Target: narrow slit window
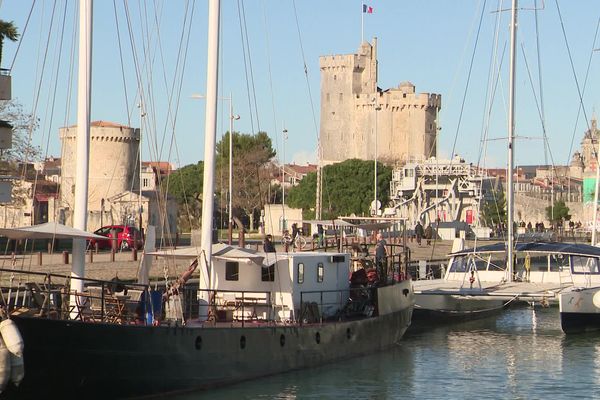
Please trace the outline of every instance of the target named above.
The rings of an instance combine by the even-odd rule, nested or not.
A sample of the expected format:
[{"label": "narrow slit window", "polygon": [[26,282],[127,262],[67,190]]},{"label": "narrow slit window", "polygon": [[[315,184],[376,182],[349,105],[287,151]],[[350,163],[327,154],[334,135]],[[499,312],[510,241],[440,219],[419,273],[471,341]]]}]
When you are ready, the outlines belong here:
[{"label": "narrow slit window", "polygon": [[323,263],[318,263],[317,268],[317,282],[321,283],[322,281],[323,283],[324,275],[324,268]]},{"label": "narrow slit window", "polygon": [[298,284],[302,284],[304,281],[304,265],[303,263],[299,263],[297,266],[297,282]]}]

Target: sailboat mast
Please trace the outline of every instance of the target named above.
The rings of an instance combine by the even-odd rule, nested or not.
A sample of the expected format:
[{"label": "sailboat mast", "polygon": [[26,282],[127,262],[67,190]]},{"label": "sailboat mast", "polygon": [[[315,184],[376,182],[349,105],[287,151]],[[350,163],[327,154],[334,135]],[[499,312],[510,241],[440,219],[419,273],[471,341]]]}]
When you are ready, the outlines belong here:
[{"label": "sailboat mast", "polygon": [[205,125],[204,160],[203,185],[202,210],[201,245],[203,256],[201,262],[205,264],[204,272],[208,273],[209,287],[212,281],[211,277],[212,273],[211,267],[212,249],[213,211],[214,176],[215,164],[215,149],[217,122],[218,82],[219,36],[220,0],[209,0],[208,27],[208,46],[207,69]]},{"label": "sailboat mast", "polygon": [[[76,161],[76,172],[73,223],[73,227],[82,230],[87,230],[88,196],[89,157],[90,137],[91,82],[92,32],[92,0],[80,0],[79,45],[78,92],[77,135],[76,148],[77,152]],[[73,239],[73,259],[71,276],[77,278],[83,278],[85,274],[85,251],[86,243],[85,239]],[[71,289],[78,292],[83,291],[83,279],[74,279],[71,284]]]},{"label": "sailboat mast", "polygon": [[515,67],[516,63],[517,7],[518,0],[512,0],[511,21],[510,50],[509,92],[508,137],[508,156],[507,189],[508,195],[507,202],[508,226],[507,259],[508,281],[513,281],[514,261],[514,194],[513,173],[514,157],[513,159],[514,147],[515,109]]}]

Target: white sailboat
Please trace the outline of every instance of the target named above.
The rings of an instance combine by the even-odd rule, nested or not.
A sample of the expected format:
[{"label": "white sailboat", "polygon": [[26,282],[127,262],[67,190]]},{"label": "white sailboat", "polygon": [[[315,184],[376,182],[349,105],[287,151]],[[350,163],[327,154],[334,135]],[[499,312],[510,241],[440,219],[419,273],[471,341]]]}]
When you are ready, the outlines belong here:
[{"label": "white sailboat", "polygon": [[518,0],[513,0],[511,11],[508,135],[507,210],[508,228],[507,242],[470,249],[463,249],[462,245],[456,246],[450,258],[446,272],[442,279],[417,281],[414,283],[416,297],[415,318],[427,318],[431,315],[467,319],[484,316],[498,311],[516,300],[545,303],[558,303],[560,293],[567,288],[591,282],[600,285],[600,249],[589,245],[552,242],[515,243],[513,161],[514,153],[516,46]]},{"label": "white sailboat", "polygon": [[[399,270],[377,284],[367,284],[357,279],[350,285],[350,255],[343,253],[260,254],[231,246],[213,244],[211,240],[216,120],[220,0],[209,0],[209,40],[202,239],[202,247],[169,252],[168,256],[190,258],[190,267],[175,284],[163,293],[150,291],[148,287],[121,282],[85,281],[83,266],[75,267],[71,278],[46,274],[46,289],[38,290],[32,281],[31,297],[40,303],[29,302],[26,309],[9,289],[3,288],[6,309],[22,336],[26,374],[19,386],[10,385],[4,395],[19,398],[39,398],[43,396],[115,398],[187,391],[242,381],[383,350],[398,342],[410,324],[414,301],[411,280],[399,280]],[[185,286],[200,262],[200,287]],[[161,311],[163,304],[168,305],[171,319],[163,320]],[[84,0],[80,9],[91,9],[91,0]],[[65,360],[73,368],[54,368]],[[79,146],[83,157],[88,149],[83,144]],[[91,27],[91,22],[80,25]]]}]

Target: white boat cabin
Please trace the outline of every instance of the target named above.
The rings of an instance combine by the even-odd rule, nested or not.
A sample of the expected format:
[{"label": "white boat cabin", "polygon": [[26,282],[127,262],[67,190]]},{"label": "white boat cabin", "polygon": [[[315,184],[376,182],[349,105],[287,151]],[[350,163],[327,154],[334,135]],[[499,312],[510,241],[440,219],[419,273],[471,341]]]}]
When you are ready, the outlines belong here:
[{"label": "white boat cabin", "polygon": [[[349,294],[350,254],[342,253],[304,252],[300,253],[256,253],[265,257],[261,265],[250,259],[213,257],[212,288],[215,292],[214,303],[217,307],[218,319],[295,321],[307,313],[318,313],[319,317],[332,316],[346,304]],[[209,289],[207,286],[200,289]]]}]

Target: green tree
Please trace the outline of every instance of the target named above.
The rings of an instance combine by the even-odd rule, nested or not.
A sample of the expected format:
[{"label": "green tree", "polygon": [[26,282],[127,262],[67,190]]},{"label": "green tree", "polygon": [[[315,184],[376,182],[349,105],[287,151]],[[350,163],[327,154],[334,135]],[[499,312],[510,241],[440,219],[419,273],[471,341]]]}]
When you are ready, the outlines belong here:
[{"label": "green tree", "polygon": [[546,207],[546,215],[553,225],[562,225],[563,222],[571,219],[571,215],[569,213],[569,209],[563,200],[556,200],[553,205]]},{"label": "green tree", "polygon": [[485,225],[489,227],[493,227],[499,223],[503,223],[506,224],[507,222],[506,199],[503,191],[499,190],[492,190],[492,196],[491,200],[485,201],[482,207],[481,216]]},{"label": "green tree", "polygon": [[[339,216],[352,214],[364,216],[369,215],[370,205],[374,198],[373,186],[374,180],[374,162],[351,159],[343,162],[323,167],[323,206],[322,215],[324,219],[331,219]],[[290,190],[285,200],[291,207],[303,209],[303,217],[309,219],[315,216],[316,173],[311,173],[302,180],[299,185]],[[392,168],[378,163],[377,185],[378,199],[384,206],[389,200],[389,184],[392,174]]]},{"label": "green tree", "polygon": [[196,164],[192,164],[182,167],[163,179],[161,183],[162,190],[175,198],[178,204],[178,217],[179,221],[178,226],[183,231],[187,231],[191,229],[198,229],[200,226],[200,221],[202,206],[201,195],[202,197],[203,175],[204,166],[202,160]]},{"label": "green tree", "polygon": [[[250,229],[254,229],[255,214],[261,209],[268,195],[268,174],[265,166],[276,154],[272,146],[272,142],[266,132],[260,132],[254,135],[233,132],[233,194],[232,201],[234,215],[240,217],[242,213],[248,216],[250,220]],[[228,176],[229,162],[229,146],[230,134],[228,131],[216,146],[216,156],[217,176]],[[216,187],[219,193],[226,193],[228,189],[228,179],[218,180]]]},{"label": "green tree", "polygon": [[1,67],[3,48],[5,38],[10,40],[14,42],[19,38],[19,34],[17,30],[12,21],[8,22],[0,20],[0,65]]}]

